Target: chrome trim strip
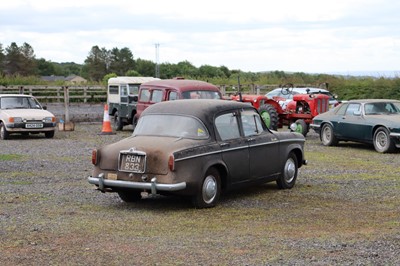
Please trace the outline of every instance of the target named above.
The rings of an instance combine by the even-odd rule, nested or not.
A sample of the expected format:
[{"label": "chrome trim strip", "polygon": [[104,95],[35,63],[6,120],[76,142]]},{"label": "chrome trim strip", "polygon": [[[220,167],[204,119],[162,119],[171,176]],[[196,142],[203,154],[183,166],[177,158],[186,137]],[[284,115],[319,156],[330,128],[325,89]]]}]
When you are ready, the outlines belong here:
[{"label": "chrome trim strip", "polygon": [[263,146],[271,145],[279,143],[288,142],[298,141],[305,142],[305,139],[286,139],[284,140],[277,141],[273,141],[266,143],[261,143],[252,145],[250,144],[243,146],[239,147],[231,148],[210,152],[199,154],[194,155],[181,158],[177,159],[175,159],[175,162],[177,162],[189,159],[205,156],[222,153],[225,152],[233,151],[242,149],[246,149],[250,147]]},{"label": "chrome trim strip", "polygon": [[390,134],[391,137],[400,137],[400,133],[396,133],[392,132]]},{"label": "chrome trim strip", "polygon": [[320,125],[316,124],[310,124],[309,127],[312,128],[320,128]]}]

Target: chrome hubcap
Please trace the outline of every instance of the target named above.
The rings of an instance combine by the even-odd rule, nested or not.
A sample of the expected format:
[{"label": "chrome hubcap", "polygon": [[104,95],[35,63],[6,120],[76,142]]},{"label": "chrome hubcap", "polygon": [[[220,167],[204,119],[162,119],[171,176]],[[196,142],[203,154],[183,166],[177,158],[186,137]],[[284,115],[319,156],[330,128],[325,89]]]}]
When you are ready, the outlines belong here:
[{"label": "chrome hubcap", "polygon": [[296,170],[295,163],[292,158],[288,159],[285,165],[284,175],[286,183],[291,183],[293,180],[295,176]]},{"label": "chrome hubcap", "polygon": [[379,132],[376,137],[376,145],[380,148],[384,148],[387,144],[387,137],[385,133],[383,132]]},{"label": "chrome hubcap", "polygon": [[216,197],[217,191],[216,181],[214,177],[215,176],[207,176],[204,181],[203,185],[202,192],[203,199],[205,203],[211,203],[214,199]]},{"label": "chrome hubcap", "polygon": [[329,128],[328,127],[324,129],[323,134],[323,139],[325,142],[325,143],[329,142],[329,141],[331,138],[331,132]]}]

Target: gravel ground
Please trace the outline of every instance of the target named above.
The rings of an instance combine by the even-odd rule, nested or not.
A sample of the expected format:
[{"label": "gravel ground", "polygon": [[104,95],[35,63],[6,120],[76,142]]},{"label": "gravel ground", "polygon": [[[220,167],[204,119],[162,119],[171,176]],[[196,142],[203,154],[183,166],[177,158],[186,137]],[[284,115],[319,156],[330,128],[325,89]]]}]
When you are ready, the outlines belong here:
[{"label": "gravel ground", "polygon": [[322,147],[315,133],[308,134],[306,145],[306,155],[310,163],[301,169],[296,186],[291,190],[278,190],[274,183],[246,189],[223,195],[219,204],[216,208],[201,210],[193,209],[190,203],[181,198],[151,196],[137,203],[129,204],[122,202],[117,195],[100,193],[86,182],[92,168],[90,161],[92,149],[131,135],[131,128],[113,135],[99,135],[102,123],[77,123],[74,131],[57,131],[53,140],[40,135],[26,137],[16,136],[9,140],[0,142],[0,255],[3,265],[221,265],[400,265],[400,154],[378,154],[369,146],[352,143],[344,143],[337,147]]}]

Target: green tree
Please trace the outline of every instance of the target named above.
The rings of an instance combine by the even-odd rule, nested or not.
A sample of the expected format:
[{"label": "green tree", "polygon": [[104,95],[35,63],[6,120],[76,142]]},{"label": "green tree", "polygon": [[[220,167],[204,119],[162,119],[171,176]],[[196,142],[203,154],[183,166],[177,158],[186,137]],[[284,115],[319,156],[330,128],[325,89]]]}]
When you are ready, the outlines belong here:
[{"label": "green tree", "polygon": [[199,75],[202,77],[212,78],[219,77],[224,77],[225,75],[223,71],[220,68],[208,65],[203,65],[199,67]]},{"label": "green tree", "polygon": [[133,58],[133,55],[129,48],[124,47],[120,50],[117,48],[113,48],[110,52],[110,65],[108,71],[111,72],[115,73],[121,76],[125,74],[128,70],[133,69],[135,69],[135,62]]},{"label": "green tree", "polygon": [[97,46],[93,46],[90,51],[88,56],[85,60],[84,68],[87,75],[90,80],[99,81],[101,81],[106,74],[107,74],[110,61],[109,50],[108,52],[105,48],[101,48],[101,49]]},{"label": "green tree", "polygon": [[5,53],[5,55],[4,70],[6,74],[13,75],[21,75],[23,72],[23,58],[21,54],[20,50],[18,46],[15,42],[13,42],[6,48]]},{"label": "green tree", "polygon": [[38,75],[42,76],[46,76],[55,75],[56,73],[55,65],[52,62],[48,61],[47,61],[43,58],[39,58],[41,59],[36,60],[37,71]]},{"label": "green tree", "polygon": [[37,73],[36,61],[35,57],[34,50],[30,44],[26,43],[22,43],[24,44],[20,47],[20,51],[22,56],[22,72],[21,74],[25,76],[34,75]]},{"label": "green tree", "polygon": [[142,76],[135,70],[128,70],[125,74],[125,76],[136,77]]},{"label": "green tree", "polygon": [[2,44],[0,42],[0,74],[1,76],[4,72],[4,67],[5,57]]},{"label": "green tree", "polygon": [[136,60],[136,66],[135,70],[142,76],[146,77],[154,77],[155,75],[155,63],[149,60],[140,59],[140,58]]}]

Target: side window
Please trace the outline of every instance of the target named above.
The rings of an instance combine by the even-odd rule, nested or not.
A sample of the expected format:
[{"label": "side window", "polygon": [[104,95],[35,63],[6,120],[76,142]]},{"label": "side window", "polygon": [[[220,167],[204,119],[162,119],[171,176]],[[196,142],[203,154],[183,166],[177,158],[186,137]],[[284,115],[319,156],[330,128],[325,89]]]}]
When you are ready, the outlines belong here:
[{"label": "side window", "polygon": [[129,95],[137,95],[139,90],[139,85],[133,84],[132,84],[127,85],[129,86]]},{"label": "side window", "polygon": [[339,108],[336,113],[338,115],[344,115],[346,111],[348,104],[341,104],[343,105],[339,105],[341,106],[337,108]]},{"label": "side window", "polygon": [[257,135],[263,131],[261,120],[260,121],[260,116],[253,110],[243,110],[241,114],[241,120],[243,128],[244,134],[244,136],[248,136]]},{"label": "side window", "polygon": [[151,102],[153,103],[157,103],[162,101],[163,97],[163,91],[161,90],[153,90],[151,98]]},{"label": "side window", "polygon": [[121,85],[120,88],[120,95],[121,99],[120,101],[124,103],[127,103],[128,101],[128,90],[127,85]]},{"label": "side window", "polygon": [[147,89],[143,89],[140,91],[139,100],[139,101],[144,102],[148,102],[150,98],[150,91]]},{"label": "side window", "polygon": [[237,116],[233,113],[228,113],[218,116],[215,120],[215,125],[218,133],[221,139],[221,140],[225,140],[232,139],[240,137],[240,133],[238,125]]},{"label": "side window", "polygon": [[352,103],[350,104],[349,104],[347,109],[346,111],[346,115],[348,115],[353,116],[355,111],[360,111],[360,106],[361,108],[360,104]]},{"label": "side window", "polygon": [[169,93],[168,100],[172,101],[173,100],[177,100],[178,98],[178,93],[174,91],[172,91]]},{"label": "side window", "polygon": [[116,85],[109,85],[109,94],[118,94],[118,86]]}]

